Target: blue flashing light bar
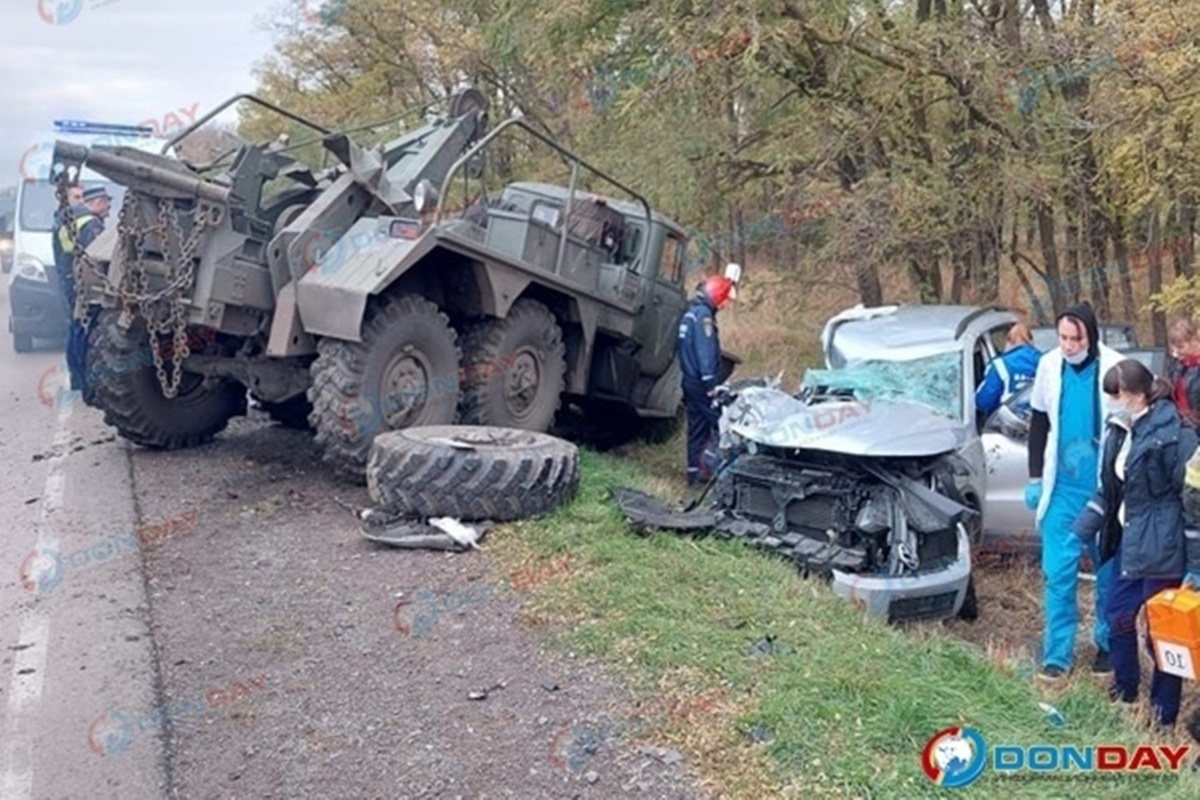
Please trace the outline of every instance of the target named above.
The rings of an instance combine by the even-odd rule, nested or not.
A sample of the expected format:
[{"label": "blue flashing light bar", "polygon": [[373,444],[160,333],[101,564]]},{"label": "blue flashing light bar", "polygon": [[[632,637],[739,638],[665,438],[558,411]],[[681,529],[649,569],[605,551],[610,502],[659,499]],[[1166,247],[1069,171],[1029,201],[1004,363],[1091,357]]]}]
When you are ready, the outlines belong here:
[{"label": "blue flashing light bar", "polygon": [[154,128],[150,126],[127,125],[111,123],[100,123],[81,120],[54,120],[53,123],[56,130],[63,133],[94,134],[113,134],[122,133],[130,135],[143,136],[154,134]]}]

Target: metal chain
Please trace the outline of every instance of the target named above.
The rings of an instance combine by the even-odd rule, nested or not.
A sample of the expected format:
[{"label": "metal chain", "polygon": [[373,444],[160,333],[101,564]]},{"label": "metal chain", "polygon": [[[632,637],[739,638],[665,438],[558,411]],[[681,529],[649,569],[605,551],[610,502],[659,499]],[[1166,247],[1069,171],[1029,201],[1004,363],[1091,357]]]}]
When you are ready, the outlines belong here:
[{"label": "metal chain", "polygon": [[[118,240],[113,259],[122,259],[121,281],[115,287],[77,243],[74,215],[67,199],[68,174],[64,169],[57,188],[60,212],[72,246],[76,297],[74,316],[87,330],[90,323],[82,285],[83,272],[86,268],[116,291],[121,303],[122,322],[127,323],[136,312],[144,319],[157,378],[165,398],[175,398],[182,378],[182,362],[190,353],[187,334],[187,304],[183,295],[192,285],[194,278],[194,255],[205,229],[218,225],[221,218],[221,208],[198,202],[192,216],[192,224],[188,236],[184,237],[174,202],[168,198],[158,198],[158,212],[156,221],[145,226],[134,224],[139,215],[137,193],[127,189],[118,218]],[[147,270],[146,243],[149,234],[154,234],[167,267],[167,286],[152,294]],[[172,373],[168,381],[161,350],[157,345],[162,334],[171,334]],[[178,259],[171,259],[171,244],[179,243]]]}]

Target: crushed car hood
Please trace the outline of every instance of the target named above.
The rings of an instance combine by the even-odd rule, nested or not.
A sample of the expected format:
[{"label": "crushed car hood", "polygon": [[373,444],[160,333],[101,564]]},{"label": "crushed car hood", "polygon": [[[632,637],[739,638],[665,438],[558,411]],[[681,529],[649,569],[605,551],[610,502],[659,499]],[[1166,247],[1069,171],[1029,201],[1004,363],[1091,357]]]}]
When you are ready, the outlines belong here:
[{"label": "crushed car hood", "polygon": [[773,447],[814,449],[856,456],[881,457],[913,457],[932,456],[956,450],[965,443],[967,433],[964,425],[939,414],[922,404],[892,400],[827,400],[810,405],[776,388],[750,387],[740,391],[737,399],[725,409],[723,423],[733,433],[753,442]]}]

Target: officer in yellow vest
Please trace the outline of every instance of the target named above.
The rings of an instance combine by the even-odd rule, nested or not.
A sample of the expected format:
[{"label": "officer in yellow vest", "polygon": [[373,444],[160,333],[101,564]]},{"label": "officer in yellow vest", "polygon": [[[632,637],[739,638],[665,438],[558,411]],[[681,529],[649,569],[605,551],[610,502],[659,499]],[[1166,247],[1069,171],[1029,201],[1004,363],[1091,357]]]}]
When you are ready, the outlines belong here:
[{"label": "officer in yellow vest", "polygon": [[74,238],[60,219],[56,220],[53,242],[56,269],[68,310],[69,327],[67,334],[66,359],[71,381],[71,389],[83,392],[85,402],[90,402],[92,393],[86,382],[86,362],[87,334],[81,322],[74,318],[76,291],[74,276],[74,247],[86,249],[104,229],[104,220],[109,214],[112,199],[105,188],[101,186],[86,189],[82,195],[82,202],[72,207]]}]

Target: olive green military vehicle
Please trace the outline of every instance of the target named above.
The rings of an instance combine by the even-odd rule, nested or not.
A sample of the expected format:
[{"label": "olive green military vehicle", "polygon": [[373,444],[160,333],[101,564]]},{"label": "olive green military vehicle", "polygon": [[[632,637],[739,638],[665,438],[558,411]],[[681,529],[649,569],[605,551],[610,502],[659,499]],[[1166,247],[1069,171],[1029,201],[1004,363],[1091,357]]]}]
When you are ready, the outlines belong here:
[{"label": "olive green military vehicle", "polygon": [[[247,394],[284,425],[312,427],[325,458],[340,473],[361,480],[375,434],[411,426],[469,424],[547,431],[564,402],[627,428],[631,420],[671,427],[682,399],[675,337],[685,302],[685,233],[633,191],[566,151],[516,116],[488,130],[486,98],[470,88],[451,97],[446,110],[416,129],[373,149],[249,95],[233,97],[164,145],[164,153],[234,101],[251,100],[319,132],[318,142],[338,163],[326,170],[312,170],[287,154],[296,147],[283,142],[241,145],[229,166],[198,165],[122,147],[86,147],[56,142],[56,178],[63,198],[67,179],[84,165],[128,188],[116,221],[75,262],[81,297],[75,315],[88,321],[93,392],[86,398],[124,438],[149,448],[176,449],[207,442],[247,407]],[[448,198],[455,183],[485,185],[491,144],[514,133],[556,152],[570,172],[568,186],[523,181],[482,193],[464,209]],[[627,200],[582,191],[584,175],[618,189]]]}]

